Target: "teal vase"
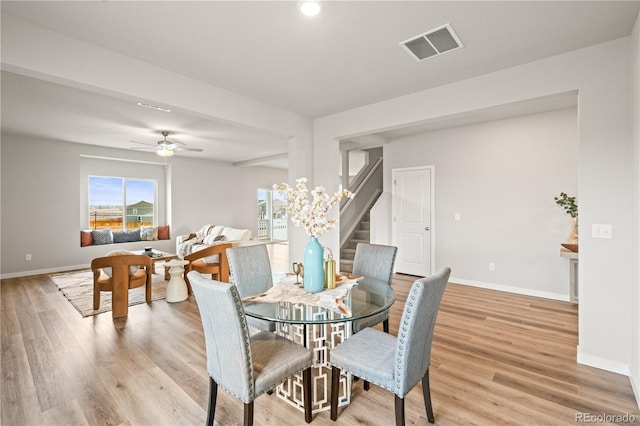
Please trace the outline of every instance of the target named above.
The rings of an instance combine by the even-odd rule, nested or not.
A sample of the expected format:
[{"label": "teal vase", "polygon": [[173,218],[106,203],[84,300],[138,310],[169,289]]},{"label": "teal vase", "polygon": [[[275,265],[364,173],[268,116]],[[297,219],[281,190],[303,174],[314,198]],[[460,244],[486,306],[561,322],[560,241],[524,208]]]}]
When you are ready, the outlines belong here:
[{"label": "teal vase", "polygon": [[304,254],[304,289],[311,293],[321,292],[324,286],[323,275],[323,248],[318,241],[316,237],[312,236],[309,242],[305,247]]}]

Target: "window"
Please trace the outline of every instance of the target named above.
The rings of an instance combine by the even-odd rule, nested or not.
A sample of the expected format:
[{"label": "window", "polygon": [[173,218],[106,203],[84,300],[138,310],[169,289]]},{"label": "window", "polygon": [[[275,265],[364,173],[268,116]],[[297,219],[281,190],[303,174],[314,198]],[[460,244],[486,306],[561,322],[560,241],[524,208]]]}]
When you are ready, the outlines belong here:
[{"label": "window", "polygon": [[[170,174],[170,166],[164,163],[81,155],[80,160],[79,187],[80,209],[78,218],[81,229],[93,229],[96,215],[93,208],[101,205],[114,206],[118,209],[119,222],[114,222],[113,231],[140,229],[135,224],[149,222],[155,225],[169,224],[171,215],[168,193]],[[105,198],[101,201],[99,196],[100,192],[90,189],[90,181],[93,177],[103,180],[115,179],[118,183],[112,183],[111,190],[119,196],[115,199]],[[146,211],[136,204],[141,201],[152,203],[153,213]],[[143,196],[139,196],[140,192],[139,185],[135,182],[141,182],[141,186],[152,185],[148,187],[146,192],[142,190]],[[96,228],[104,225],[97,221]],[[108,182],[93,181],[107,185]],[[126,206],[132,207],[129,211]]]},{"label": "window", "polygon": [[90,228],[94,229],[133,230],[139,229],[142,225],[153,226],[156,218],[156,183],[152,180],[133,179],[117,177],[89,176],[88,185],[89,216],[88,220]]}]

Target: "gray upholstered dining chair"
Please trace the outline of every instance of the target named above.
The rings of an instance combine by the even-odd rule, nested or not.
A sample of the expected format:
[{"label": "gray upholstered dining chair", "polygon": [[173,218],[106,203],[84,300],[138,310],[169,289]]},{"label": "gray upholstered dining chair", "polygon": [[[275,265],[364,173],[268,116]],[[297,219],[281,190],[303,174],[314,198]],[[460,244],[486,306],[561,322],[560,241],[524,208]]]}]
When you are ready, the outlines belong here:
[{"label": "gray upholstered dining chair", "polygon": [[188,274],[199,309],[204,331],[207,360],[207,369],[210,380],[210,389],[207,425],[212,426],[214,422],[218,385],[244,403],[244,425],[253,425],[254,400],[263,393],[271,390],[286,379],[302,371],[305,414],[305,420],[308,424],[312,420],[311,368],[313,361],[311,352],[304,347],[275,334],[266,331],[250,336],[238,289],[232,285],[212,280],[193,270]]},{"label": "gray upholstered dining chair", "polygon": [[395,393],[395,417],[397,426],[405,425],[404,406],[404,398],[421,379],[423,394],[428,421],[434,424],[434,416],[430,397],[429,376],[429,368],[434,327],[440,304],[451,270],[447,266],[431,277],[416,280],[409,291],[401,319],[397,337],[373,328],[367,328],[345,340],[331,351],[332,380],[331,393],[331,419],[335,421],[337,416],[340,369]]},{"label": "gray upholstered dining chair", "polygon": [[[251,296],[265,292],[273,286],[273,279],[270,261],[267,249],[264,244],[256,245],[227,248],[226,255],[228,260],[230,275],[230,283],[234,285],[238,288],[238,292],[241,298]],[[275,324],[272,322],[250,317],[247,320],[250,326],[256,329],[264,331],[275,331]]]},{"label": "gray upholstered dining chair", "polygon": [[[358,243],[356,247],[352,275],[357,277],[363,276],[385,282],[391,287],[391,282],[397,250],[396,246],[378,245],[363,243]],[[383,329],[387,334],[389,331],[389,310],[377,314],[360,320],[354,321],[352,325],[354,334],[367,327],[373,326],[381,322],[383,323]]]}]

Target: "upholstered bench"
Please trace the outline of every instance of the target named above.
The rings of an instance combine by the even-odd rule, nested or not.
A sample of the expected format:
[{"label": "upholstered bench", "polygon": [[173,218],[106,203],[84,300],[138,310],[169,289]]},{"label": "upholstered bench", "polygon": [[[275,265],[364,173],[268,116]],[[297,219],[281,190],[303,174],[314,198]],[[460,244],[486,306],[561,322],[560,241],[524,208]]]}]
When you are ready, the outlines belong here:
[{"label": "upholstered bench", "polygon": [[96,245],[114,244],[141,241],[145,241],[166,240],[170,239],[169,224],[162,226],[141,226],[139,230],[123,231],[113,231],[109,228],[92,230],[80,230],[80,242],[82,247]]}]

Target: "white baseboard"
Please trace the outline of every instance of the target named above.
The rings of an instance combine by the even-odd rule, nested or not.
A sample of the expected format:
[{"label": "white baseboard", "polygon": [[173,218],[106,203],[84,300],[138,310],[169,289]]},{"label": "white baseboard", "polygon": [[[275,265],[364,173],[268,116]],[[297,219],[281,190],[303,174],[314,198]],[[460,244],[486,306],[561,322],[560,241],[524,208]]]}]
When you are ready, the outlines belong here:
[{"label": "white baseboard", "polygon": [[632,367],[631,369],[631,373],[629,377],[632,388],[634,392],[635,397],[639,410],[640,408],[640,378],[639,376],[640,372],[636,371],[634,371]]},{"label": "white baseboard", "polygon": [[90,264],[84,264],[82,265],[75,265],[60,267],[50,268],[38,270],[24,271],[0,275],[0,279],[5,279],[36,275],[47,274],[82,269],[86,269],[90,267]]},{"label": "white baseboard", "polygon": [[482,288],[506,292],[524,295],[544,298],[562,301],[570,301],[570,295],[566,294],[547,292],[517,287],[496,284],[476,281],[454,277],[450,277],[449,282],[465,285]]},{"label": "white baseboard", "polygon": [[[577,363],[597,368],[631,377],[630,372],[630,366],[627,364],[584,353],[578,344],[577,349]],[[636,400],[638,394],[636,392]]]}]

